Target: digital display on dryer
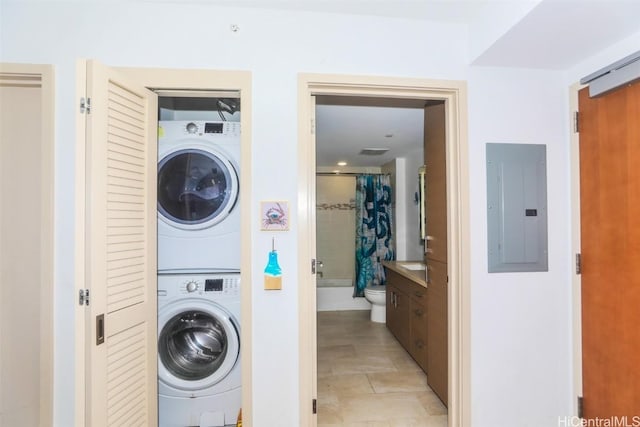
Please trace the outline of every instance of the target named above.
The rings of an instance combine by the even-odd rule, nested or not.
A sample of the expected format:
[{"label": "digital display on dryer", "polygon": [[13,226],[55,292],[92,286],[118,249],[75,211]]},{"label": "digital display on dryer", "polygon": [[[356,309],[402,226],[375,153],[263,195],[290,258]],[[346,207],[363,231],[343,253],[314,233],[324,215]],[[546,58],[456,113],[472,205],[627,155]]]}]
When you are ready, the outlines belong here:
[{"label": "digital display on dryer", "polygon": [[211,133],[215,134],[219,134],[223,133],[223,123],[205,123],[205,128],[204,133],[207,134],[211,134]]},{"label": "digital display on dryer", "polygon": [[223,291],[223,279],[206,279],[205,282],[205,292]]}]

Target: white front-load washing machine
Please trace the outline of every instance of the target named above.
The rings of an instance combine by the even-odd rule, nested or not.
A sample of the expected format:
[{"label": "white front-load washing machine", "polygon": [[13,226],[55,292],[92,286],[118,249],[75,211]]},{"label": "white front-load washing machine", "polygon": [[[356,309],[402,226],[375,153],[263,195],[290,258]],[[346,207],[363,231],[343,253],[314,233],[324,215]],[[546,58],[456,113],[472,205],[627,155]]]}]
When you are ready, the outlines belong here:
[{"label": "white front-load washing machine", "polygon": [[240,271],[240,260],[239,164],[240,160],[240,122],[193,121],[160,121],[158,135],[158,272]]},{"label": "white front-load washing machine", "polygon": [[240,331],[240,274],[168,274],[158,276],[158,415],[159,427],[183,427],[187,426],[214,427],[235,425],[241,406]]}]

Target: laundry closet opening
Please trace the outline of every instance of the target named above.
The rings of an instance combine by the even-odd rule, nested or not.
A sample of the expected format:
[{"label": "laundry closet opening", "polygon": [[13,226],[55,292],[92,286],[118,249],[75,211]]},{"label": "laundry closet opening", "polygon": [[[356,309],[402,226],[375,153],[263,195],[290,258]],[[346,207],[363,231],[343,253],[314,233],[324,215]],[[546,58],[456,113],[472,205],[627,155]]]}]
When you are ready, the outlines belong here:
[{"label": "laundry closet opening", "polygon": [[235,425],[242,407],[241,346],[240,231],[241,105],[239,91],[183,91],[157,90],[158,98],[158,176],[157,182],[158,238],[158,423],[160,427],[178,425],[218,426]]}]

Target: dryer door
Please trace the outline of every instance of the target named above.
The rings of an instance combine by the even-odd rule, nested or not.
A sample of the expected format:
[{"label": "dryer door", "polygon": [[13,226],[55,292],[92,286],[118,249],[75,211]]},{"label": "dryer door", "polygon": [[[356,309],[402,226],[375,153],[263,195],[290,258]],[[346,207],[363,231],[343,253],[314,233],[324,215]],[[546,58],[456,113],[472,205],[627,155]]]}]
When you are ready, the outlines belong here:
[{"label": "dryer door", "polygon": [[212,302],[193,299],[185,299],[164,307],[159,314],[158,363],[159,380],[174,388],[187,391],[203,390],[223,380],[232,370],[239,358],[240,346],[239,329],[230,313],[220,306]]},{"label": "dryer door", "polygon": [[194,148],[178,150],[167,154],[158,164],[158,209],[161,219],[173,226],[182,229],[200,229],[207,228],[223,220],[233,208],[238,196],[238,180],[236,171],[230,161],[212,150],[208,151]]}]

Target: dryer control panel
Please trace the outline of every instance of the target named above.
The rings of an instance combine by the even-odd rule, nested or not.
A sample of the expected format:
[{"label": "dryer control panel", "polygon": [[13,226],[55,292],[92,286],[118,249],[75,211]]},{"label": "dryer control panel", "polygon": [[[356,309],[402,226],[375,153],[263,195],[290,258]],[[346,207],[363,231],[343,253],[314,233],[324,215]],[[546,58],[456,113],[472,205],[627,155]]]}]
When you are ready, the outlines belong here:
[{"label": "dryer control panel", "polygon": [[212,136],[218,136],[240,137],[240,122],[230,122],[226,121],[208,122],[194,121],[192,122],[183,122],[176,125],[183,129],[182,130],[181,135]]}]

